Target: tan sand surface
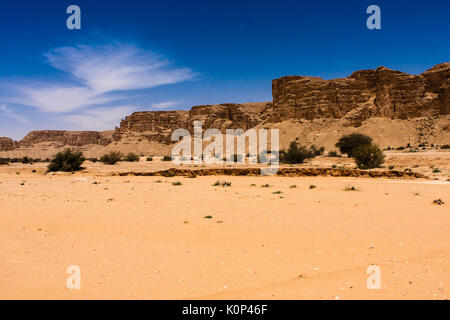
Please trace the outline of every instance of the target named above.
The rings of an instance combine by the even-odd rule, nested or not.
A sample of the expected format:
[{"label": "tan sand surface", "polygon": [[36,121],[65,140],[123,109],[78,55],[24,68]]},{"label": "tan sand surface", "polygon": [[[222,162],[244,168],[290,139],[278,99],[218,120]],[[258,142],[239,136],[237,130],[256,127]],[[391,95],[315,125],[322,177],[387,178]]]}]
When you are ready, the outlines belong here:
[{"label": "tan sand surface", "polygon": [[[87,173],[43,175],[44,164],[1,166],[0,174],[0,299],[183,299],[188,298],[235,299],[449,299],[450,287],[450,183],[445,181],[314,177],[226,177],[212,176],[192,178],[136,177],[107,176],[105,166],[98,163],[89,165]],[[79,265],[82,273],[80,290],[69,290],[66,286],[68,265]],[[368,267],[373,264],[381,267],[381,290],[369,290],[366,285]],[[231,181],[231,187],[212,186],[216,180]],[[150,164],[141,162],[131,165],[139,169]],[[434,199],[443,199],[444,205],[433,204]],[[343,191],[352,185],[359,191]],[[159,168],[165,164],[155,162],[152,166]],[[120,164],[123,170],[132,164]],[[183,185],[172,185],[179,180]],[[39,171],[32,174],[31,167]]]}]

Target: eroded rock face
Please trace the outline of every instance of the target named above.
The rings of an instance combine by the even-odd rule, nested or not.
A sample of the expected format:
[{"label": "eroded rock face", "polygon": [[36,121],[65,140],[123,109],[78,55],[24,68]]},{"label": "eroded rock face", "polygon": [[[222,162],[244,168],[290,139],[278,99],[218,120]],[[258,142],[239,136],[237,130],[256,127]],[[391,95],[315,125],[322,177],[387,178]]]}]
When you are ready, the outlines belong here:
[{"label": "eroded rock face", "polygon": [[204,130],[212,128],[217,129],[223,132],[227,129],[241,129],[246,130],[259,124],[262,120],[263,110],[265,110],[266,103],[249,103],[247,104],[232,104],[210,105],[194,106],[188,111],[158,111],[136,112],[122,120],[119,128],[116,128],[114,136],[115,140],[119,140],[124,137],[134,134],[138,134],[140,138],[167,144],[171,143],[171,135],[174,130],[179,129],[188,129],[192,134],[194,121],[202,121],[202,127]]},{"label": "eroded rock face", "polygon": [[188,111],[173,111],[137,112],[125,118],[116,130],[114,136],[116,140],[135,134],[148,140],[169,144],[172,131],[178,128],[188,128],[191,132],[194,120],[202,120],[203,129],[216,128],[223,132],[229,128],[246,130],[255,126],[267,123],[275,123],[291,119],[313,120],[327,118],[345,120],[345,126],[359,126],[366,120],[372,117],[386,117],[394,119],[404,119],[420,117],[432,117],[450,113],[450,63],[443,63],[419,75],[412,75],[382,67],[375,70],[364,70],[355,72],[347,78],[328,80],[313,77],[289,76],[274,80],[272,84],[273,103],[228,104],[196,106]]},{"label": "eroded rock face", "polygon": [[366,70],[358,71],[346,78],[341,79],[325,80],[318,78],[298,76],[290,76],[272,80],[274,110],[269,120],[276,122],[286,119],[299,119],[338,118],[346,117],[352,124],[357,125],[369,117],[376,116],[404,119],[416,117],[444,115],[450,113],[449,95],[450,71],[450,63],[443,63],[419,75],[412,75],[382,67],[375,70]]},{"label": "eroded rock face", "polygon": [[6,137],[0,137],[0,151],[11,151],[15,149],[17,142],[14,141],[10,138]]},{"label": "eroded rock face", "polygon": [[18,144],[19,147],[28,147],[40,143],[46,143],[53,144],[56,146],[80,147],[86,145],[100,145],[105,146],[112,142],[112,132],[110,131],[103,132],[89,131],[73,131],[51,130],[40,130],[38,131],[33,131],[23,138]]}]

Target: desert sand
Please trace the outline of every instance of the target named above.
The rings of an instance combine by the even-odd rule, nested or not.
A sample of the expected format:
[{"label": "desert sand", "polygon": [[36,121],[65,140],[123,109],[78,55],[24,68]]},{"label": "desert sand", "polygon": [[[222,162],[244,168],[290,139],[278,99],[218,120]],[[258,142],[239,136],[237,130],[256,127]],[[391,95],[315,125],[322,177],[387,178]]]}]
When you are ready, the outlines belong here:
[{"label": "desert sand", "polygon": [[[255,177],[207,176],[197,178],[113,176],[112,172],[158,170],[174,166],[160,161],[118,164],[114,166],[86,162],[86,170],[76,173],[45,174],[45,163],[29,165],[15,164],[0,167],[0,299],[448,299],[450,295],[450,210],[449,153],[400,155],[394,153],[388,156],[386,164],[421,171],[430,175],[430,179],[411,179],[259,176]],[[81,290],[69,290],[66,286],[68,265],[78,265],[81,270]],[[381,288],[373,291],[367,288],[367,267],[377,264],[381,271]],[[317,158],[304,166],[354,166],[349,159]],[[432,162],[443,170],[434,178],[430,168]],[[232,182],[230,187],[212,186],[218,180]],[[442,199],[443,205],[433,204],[435,199]],[[355,187],[356,191],[344,191],[349,187]]]}]

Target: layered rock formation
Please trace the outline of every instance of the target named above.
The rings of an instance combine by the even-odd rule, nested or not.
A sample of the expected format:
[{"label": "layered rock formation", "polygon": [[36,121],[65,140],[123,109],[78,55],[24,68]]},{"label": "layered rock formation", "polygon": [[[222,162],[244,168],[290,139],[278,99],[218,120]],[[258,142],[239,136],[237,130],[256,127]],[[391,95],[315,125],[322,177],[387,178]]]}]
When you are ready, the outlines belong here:
[{"label": "layered rock formation", "polygon": [[9,138],[0,138],[0,152],[20,150],[26,150],[34,147],[37,145],[41,145],[50,146],[55,148],[76,147],[74,148],[92,145],[106,146],[112,142],[113,131],[95,132],[97,131],[74,131],[52,130],[40,130],[38,131],[33,131],[28,134],[21,140],[17,142]]},{"label": "layered rock formation", "polygon": [[6,137],[0,137],[0,151],[9,151],[14,150],[17,144],[18,143],[14,141],[10,138]]},{"label": "layered rock formation", "polygon": [[358,71],[346,78],[341,79],[325,80],[318,78],[298,76],[289,76],[273,80],[273,113],[270,117],[271,122],[276,122],[291,118],[296,119],[347,118],[353,125],[360,125],[362,121],[374,116],[404,119],[416,117],[441,115],[450,113],[450,63],[443,63],[419,75],[412,75],[382,67],[375,70],[368,70]]},{"label": "layered rock formation", "polygon": [[19,147],[28,147],[40,143],[48,143],[57,146],[67,146],[80,147],[86,145],[97,145],[106,146],[112,142],[112,135],[111,131],[102,132],[92,131],[74,131],[52,130],[41,130],[39,131],[33,131],[23,138],[18,144]]},{"label": "layered rock formation", "polygon": [[142,138],[152,141],[169,144],[172,132],[179,128],[185,128],[192,132],[194,121],[200,120],[204,129],[214,128],[223,131],[227,129],[242,129],[246,130],[260,124],[263,120],[266,103],[250,103],[246,104],[230,104],[212,105],[194,106],[188,111],[158,111],[136,112],[122,120],[119,128],[115,129],[114,139],[119,140],[131,134],[137,134]]},{"label": "layered rock formation", "polygon": [[450,114],[450,63],[442,63],[419,75],[412,75],[382,67],[375,70],[364,70],[355,72],[347,78],[328,80],[313,77],[297,76],[288,76],[272,81],[273,103],[231,104],[195,106],[190,111],[160,111],[138,112],[125,118],[115,132],[115,140],[134,134],[139,134],[143,139],[169,144],[172,131],[178,128],[186,128],[192,130],[193,121],[202,120],[204,129],[216,128],[222,131],[228,128],[240,128],[245,130],[261,124],[274,123],[292,119],[314,120],[319,119],[344,119],[347,126],[359,126],[367,119],[373,117],[384,117],[394,119],[406,119],[420,117],[432,117],[440,115]]},{"label": "layered rock formation", "polygon": [[[450,114],[450,63],[442,63],[419,75],[412,75],[382,67],[372,70],[356,71],[347,78],[328,80],[313,77],[297,76],[288,76],[273,80],[272,85],[273,102],[259,103],[208,105],[196,106],[184,111],[151,111],[137,112],[125,118],[113,132],[80,131],[76,132],[51,130],[30,132],[24,139],[17,143],[8,138],[0,138],[0,151],[21,150],[25,152],[34,146],[51,153],[60,148],[69,146],[88,150],[92,145],[101,150],[106,144],[111,149],[123,147],[128,151],[144,153],[158,145],[167,148],[171,141],[171,134],[175,129],[184,128],[192,132],[194,121],[201,120],[204,130],[214,128],[223,132],[227,129],[241,129],[245,130],[255,127],[270,127],[284,122],[286,130],[282,130],[280,138],[284,135],[288,142],[301,138],[304,143],[317,143],[334,145],[334,139],[342,133],[341,128],[353,129],[357,127],[369,131],[373,136],[371,121],[380,118],[391,127],[396,127],[388,121],[395,120],[400,123],[403,119],[409,124],[402,124],[406,129],[397,133],[402,136],[398,143],[440,143],[448,136],[448,116],[443,120],[441,116]],[[286,124],[287,119],[295,124],[293,129]],[[390,140],[395,140],[391,132]],[[424,120],[411,120],[420,117]],[[434,137],[432,142],[428,141],[430,137]],[[149,142],[145,147],[143,142]],[[99,154],[104,151],[97,150]]]}]

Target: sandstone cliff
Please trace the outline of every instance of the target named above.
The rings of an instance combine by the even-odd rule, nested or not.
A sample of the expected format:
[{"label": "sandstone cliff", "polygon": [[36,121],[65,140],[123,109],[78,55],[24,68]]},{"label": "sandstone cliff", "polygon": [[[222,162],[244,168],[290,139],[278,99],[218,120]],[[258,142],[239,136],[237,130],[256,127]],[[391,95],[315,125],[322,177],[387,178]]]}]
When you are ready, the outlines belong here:
[{"label": "sandstone cliff", "polygon": [[41,130],[39,131],[33,131],[28,134],[18,143],[18,147],[28,147],[40,143],[48,143],[57,146],[67,146],[80,147],[86,145],[100,145],[105,146],[112,142],[112,135],[111,131],[100,132],[92,131],[73,131],[51,130]]},{"label": "sandstone cliff", "polygon": [[10,138],[6,137],[0,137],[0,151],[9,151],[14,150],[17,144],[18,143],[14,141]]},{"label": "sandstone cliff", "polygon": [[442,63],[419,75],[412,75],[382,67],[372,70],[357,71],[346,78],[326,80],[320,78],[301,76],[288,76],[273,80],[272,85],[273,102],[236,104],[232,103],[213,105],[194,106],[190,110],[174,111],[152,111],[136,112],[122,120],[114,132],[105,132],[83,131],[76,132],[49,130],[32,132],[19,142],[15,142],[8,138],[0,138],[0,151],[17,151],[26,155],[33,150],[43,150],[45,155],[52,154],[63,147],[75,147],[86,152],[92,156],[98,156],[107,151],[118,150],[143,154],[169,154],[172,131],[181,127],[192,131],[193,121],[202,120],[203,129],[216,128],[223,132],[229,128],[246,130],[255,127],[280,128],[280,145],[283,149],[294,138],[306,144],[316,143],[332,149],[339,135],[356,131],[371,134],[382,147],[427,144],[450,144],[450,63]]},{"label": "sandstone cliff", "polygon": [[450,114],[450,63],[442,63],[419,75],[412,75],[382,67],[372,70],[356,71],[347,78],[328,80],[313,77],[297,76],[289,76],[273,80],[272,86],[273,102],[246,104],[229,104],[196,106],[187,111],[159,111],[137,112],[125,118],[116,129],[114,137],[116,141],[137,135],[142,139],[169,145],[171,132],[178,128],[192,129],[193,121],[202,120],[204,129],[216,128],[222,131],[228,128],[241,128],[245,130],[256,126],[292,120],[342,119],[342,126],[360,127],[368,118],[378,117],[390,119],[409,119],[423,117],[433,117]]},{"label": "sandstone cliff", "polygon": [[20,157],[26,155],[41,158],[45,158],[64,148],[71,147],[84,151],[93,146],[103,147],[109,145],[113,140],[113,131],[95,132],[97,131],[74,131],[52,130],[39,130],[28,133],[23,139],[18,142],[8,138],[0,138],[0,152],[8,152],[8,154],[2,154],[3,157]]},{"label": "sandstone cliff", "polygon": [[291,118],[294,119],[347,118],[352,125],[361,125],[362,121],[372,117],[387,117],[395,119],[405,119],[418,117],[450,114],[450,63],[443,63],[419,75],[412,75],[382,67],[375,70],[366,70],[354,72],[351,76],[341,79],[325,80],[318,78],[295,76],[284,77],[273,81],[273,113],[270,117],[271,122],[276,122]]},{"label": "sandstone cliff", "polygon": [[173,130],[180,128],[186,128],[192,132],[194,121],[201,120],[203,125],[203,129],[215,128],[223,131],[230,128],[246,130],[260,124],[263,120],[266,103],[248,103],[246,104],[230,104],[212,105],[194,106],[188,111],[158,111],[136,112],[122,120],[119,127],[115,129],[114,139],[118,141],[130,135],[139,135],[140,139],[168,144],[172,142],[170,140]]}]

